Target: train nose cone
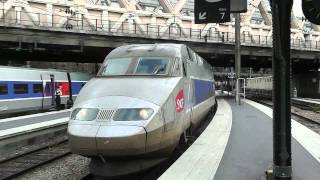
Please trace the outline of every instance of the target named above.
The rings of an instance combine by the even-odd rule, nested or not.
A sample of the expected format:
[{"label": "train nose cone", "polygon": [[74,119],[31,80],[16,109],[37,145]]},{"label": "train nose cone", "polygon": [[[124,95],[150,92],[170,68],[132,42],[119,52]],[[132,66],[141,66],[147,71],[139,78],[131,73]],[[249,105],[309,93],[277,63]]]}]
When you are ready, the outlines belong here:
[{"label": "train nose cone", "polygon": [[100,126],[100,127],[96,136],[96,140],[97,148],[98,153],[105,156],[115,156],[132,155],[136,155],[140,154],[145,153],[146,139],[146,132],[143,127],[135,126],[130,126],[121,125],[117,126]]},{"label": "train nose cone", "polygon": [[72,152],[78,154],[86,156],[93,156],[97,155],[97,151],[96,146],[95,137],[99,129],[99,126],[95,126],[88,124],[69,124],[68,129],[68,134],[69,146]]},{"label": "train nose cone", "polygon": [[146,145],[146,138],[147,134],[144,128],[139,126],[115,125],[84,125],[73,124],[68,126],[69,144],[70,148],[72,152],[78,154],[86,156],[94,156],[101,155],[111,157],[127,155],[136,155],[145,153]]}]

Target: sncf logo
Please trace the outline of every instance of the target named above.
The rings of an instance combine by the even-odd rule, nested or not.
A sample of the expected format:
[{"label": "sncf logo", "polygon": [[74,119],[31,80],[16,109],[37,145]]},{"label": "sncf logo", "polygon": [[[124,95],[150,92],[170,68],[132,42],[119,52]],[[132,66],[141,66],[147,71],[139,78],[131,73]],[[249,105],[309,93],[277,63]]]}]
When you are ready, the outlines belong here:
[{"label": "sncf logo", "polygon": [[182,112],[184,108],[184,95],[183,90],[180,90],[175,99],[176,107],[176,111],[178,112]]}]

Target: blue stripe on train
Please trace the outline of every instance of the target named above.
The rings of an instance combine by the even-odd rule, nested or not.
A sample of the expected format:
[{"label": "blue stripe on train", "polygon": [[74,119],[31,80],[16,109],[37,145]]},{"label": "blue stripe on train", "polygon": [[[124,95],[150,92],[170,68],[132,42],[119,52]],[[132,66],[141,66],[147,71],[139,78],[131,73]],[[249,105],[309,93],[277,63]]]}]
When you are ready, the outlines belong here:
[{"label": "blue stripe on train", "polygon": [[[15,99],[26,98],[30,98],[43,97],[42,93],[33,93],[33,86],[34,84],[38,84],[42,85],[42,81],[31,81],[33,82],[25,81],[0,81],[0,85],[7,85],[8,90],[8,94],[0,94],[0,100],[7,99]],[[14,91],[14,84],[27,84],[28,86],[28,93],[24,94],[15,94]],[[75,95],[79,94],[80,91],[83,86],[86,82],[72,82],[72,94]]]},{"label": "blue stripe on train", "polygon": [[194,79],[193,80],[194,87],[195,93],[194,91],[195,99],[194,101],[195,105],[199,104],[209,98],[213,96],[214,96],[214,85],[213,81],[204,80]]},{"label": "blue stripe on train", "polygon": [[81,89],[85,84],[87,82],[72,82],[72,94],[75,95],[79,94],[79,93]]},{"label": "blue stripe on train", "polygon": [[[4,94],[0,95],[0,99],[12,99],[25,98],[42,97],[42,93],[33,93],[33,85],[38,84],[42,85],[42,82],[40,81],[34,81],[30,82],[26,81],[0,81],[0,85],[7,85],[8,90],[8,94]],[[27,84],[28,86],[28,93],[24,94],[15,94],[14,91],[14,84],[23,84],[23,85]]]}]

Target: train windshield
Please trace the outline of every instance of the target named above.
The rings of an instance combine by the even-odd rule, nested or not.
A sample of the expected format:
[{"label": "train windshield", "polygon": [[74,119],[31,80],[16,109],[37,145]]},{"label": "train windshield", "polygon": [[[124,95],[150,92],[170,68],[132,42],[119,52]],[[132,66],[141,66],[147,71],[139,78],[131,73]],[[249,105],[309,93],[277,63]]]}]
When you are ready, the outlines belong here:
[{"label": "train windshield", "polygon": [[142,57],[140,58],[121,58],[109,59],[103,69],[98,75],[103,76],[108,76],[127,75],[168,75],[169,63],[170,62],[168,58],[156,57]]},{"label": "train windshield", "polygon": [[131,59],[129,58],[121,58],[117,59],[110,59],[105,67],[103,73],[102,71],[102,75],[124,75],[128,71],[130,63],[131,63]]},{"label": "train windshield", "polygon": [[165,74],[166,72],[167,66],[169,61],[167,60],[169,59],[153,58],[141,58],[138,64],[136,69],[135,74]]}]

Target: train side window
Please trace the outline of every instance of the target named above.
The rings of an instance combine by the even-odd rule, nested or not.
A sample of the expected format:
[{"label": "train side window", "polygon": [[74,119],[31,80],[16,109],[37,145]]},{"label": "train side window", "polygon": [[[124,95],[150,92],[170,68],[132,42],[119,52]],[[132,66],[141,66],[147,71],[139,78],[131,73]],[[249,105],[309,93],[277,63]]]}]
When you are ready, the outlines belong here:
[{"label": "train side window", "polygon": [[189,56],[189,60],[193,61],[193,59],[191,51],[188,47],[187,49],[188,55]]},{"label": "train side window", "polygon": [[193,50],[189,49],[190,56],[190,60],[196,62],[197,62],[197,59],[196,54]]},{"label": "train side window", "polygon": [[17,94],[27,94],[28,92],[28,84],[14,84],[14,93]]},{"label": "train side window", "polygon": [[187,75],[186,69],[186,65],[183,61],[182,64],[183,76],[186,77]]},{"label": "train side window", "polygon": [[3,95],[8,94],[8,88],[7,84],[0,84],[0,95]]},{"label": "train side window", "polygon": [[43,92],[43,88],[42,84],[33,84],[33,93],[37,94],[38,93],[42,93]]}]

